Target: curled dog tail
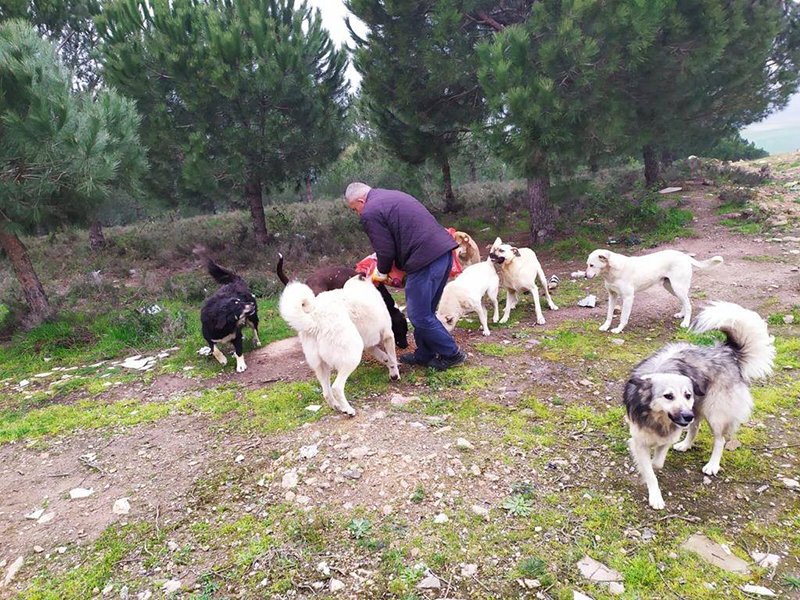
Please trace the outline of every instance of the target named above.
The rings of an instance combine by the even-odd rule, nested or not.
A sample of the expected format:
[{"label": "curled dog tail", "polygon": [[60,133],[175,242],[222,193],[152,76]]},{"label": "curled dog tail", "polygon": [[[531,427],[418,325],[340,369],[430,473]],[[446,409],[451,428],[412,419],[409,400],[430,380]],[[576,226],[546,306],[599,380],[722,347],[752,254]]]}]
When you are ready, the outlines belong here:
[{"label": "curled dog tail", "polygon": [[311,330],[316,327],[316,321],[310,313],[314,309],[315,301],[315,297],[313,292],[310,287],[300,282],[292,282],[287,285],[284,291],[281,295],[279,303],[279,312],[283,319],[295,330],[299,332]]},{"label": "curled dog tail", "polygon": [[208,258],[207,261],[207,269],[210,275],[220,284],[229,284],[240,278],[233,272],[225,269],[213,261],[212,259]]},{"label": "curled dog tail", "polygon": [[775,355],[774,338],[769,334],[766,322],[755,312],[729,302],[712,302],[710,306],[703,309],[697,317],[692,330],[699,332],[714,330],[721,330],[727,337],[726,344],[737,352],[739,368],[743,376],[749,380],[765,377],[771,374]]},{"label": "curled dog tail", "polygon": [[283,255],[280,253],[278,253],[278,260],[276,269],[278,278],[284,285],[285,287],[289,282],[288,278],[285,274],[283,268]]},{"label": "curled dog tail", "polygon": [[691,264],[696,268],[700,269],[704,269],[715,266],[724,262],[723,256],[716,255],[704,261],[698,261],[691,257],[690,258]]}]

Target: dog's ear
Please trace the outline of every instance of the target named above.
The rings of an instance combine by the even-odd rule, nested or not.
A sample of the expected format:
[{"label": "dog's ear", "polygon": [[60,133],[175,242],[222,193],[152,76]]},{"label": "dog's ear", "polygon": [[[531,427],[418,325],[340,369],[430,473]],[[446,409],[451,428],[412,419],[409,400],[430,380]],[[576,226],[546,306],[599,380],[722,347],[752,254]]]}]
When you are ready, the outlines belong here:
[{"label": "dog's ear", "polygon": [[649,407],[652,399],[652,383],[648,379],[640,377],[634,375],[627,381],[624,389],[623,398],[629,417],[637,422],[646,416],[650,409]]},{"label": "dog's ear", "polygon": [[608,253],[604,251],[605,252],[599,252],[597,256],[600,261],[607,264],[609,261],[609,255]]},{"label": "dog's ear", "polygon": [[493,243],[491,247],[493,247],[498,246],[502,244],[502,241],[500,237],[497,237]]},{"label": "dog's ear", "polygon": [[520,257],[521,255],[521,254],[518,248],[514,247],[511,248],[511,249],[513,253],[516,257]]},{"label": "dog's ear", "polygon": [[694,398],[705,396],[711,382],[709,377],[704,372],[692,365],[682,360],[677,362],[677,369],[680,374],[686,376],[692,383]]}]

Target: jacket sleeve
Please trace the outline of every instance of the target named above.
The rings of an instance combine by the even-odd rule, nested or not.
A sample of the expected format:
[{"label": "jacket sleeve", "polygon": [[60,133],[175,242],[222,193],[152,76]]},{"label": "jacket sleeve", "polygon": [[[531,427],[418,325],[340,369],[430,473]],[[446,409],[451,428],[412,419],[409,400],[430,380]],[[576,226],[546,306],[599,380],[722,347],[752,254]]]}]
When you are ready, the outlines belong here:
[{"label": "jacket sleeve", "polygon": [[377,257],[377,270],[383,274],[388,274],[395,260],[396,252],[394,238],[384,222],[372,216],[366,218],[362,217],[362,224],[369,238]]}]

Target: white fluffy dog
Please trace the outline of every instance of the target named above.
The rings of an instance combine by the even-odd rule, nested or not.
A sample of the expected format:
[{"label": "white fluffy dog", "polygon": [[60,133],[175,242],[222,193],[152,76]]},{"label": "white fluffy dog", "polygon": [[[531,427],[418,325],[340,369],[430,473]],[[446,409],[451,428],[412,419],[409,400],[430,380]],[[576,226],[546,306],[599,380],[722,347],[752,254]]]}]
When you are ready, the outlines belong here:
[{"label": "white fluffy dog", "polygon": [[[280,299],[279,310],[284,320],[298,333],[306,360],[322,386],[323,395],[331,407],[352,416],[356,413],[346,398],[344,388],[347,379],[360,363],[364,349],[368,350],[381,362],[388,367],[391,380],[400,379],[391,320],[382,297],[372,283],[360,276],[349,279],[342,289],[324,292],[316,296],[308,286],[299,282],[288,283]],[[332,386],[330,380],[333,371],[337,372]]]},{"label": "white fluffy dog", "polygon": [[614,308],[618,298],[623,299],[619,325],[610,331],[620,333],[628,323],[635,293],[646,289],[661,282],[665,289],[681,301],[682,305],[681,311],[675,314],[675,318],[682,318],[681,327],[689,327],[692,310],[689,295],[693,267],[703,269],[722,263],[724,258],[716,256],[704,261],[698,261],[684,253],[674,250],[665,250],[638,257],[630,257],[602,249],[596,249],[587,258],[586,278],[592,278],[598,275],[603,277],[606,289],[609,295],[607,317],[599,329],[604,332],[609,329],[612,321]]},{"label": "white fluffy dog", "polygon": [[448,331],[452,331],[461,317],[470,312],[477,311],[484,336],[491,335],[487,324],[488,314],[481,300],[486,294],[491,299],[494,307],[493,322],[497,323],[499,318],[498,305],[499,278],[490,259],[468,266],[455,280],[448,283],[445,287],[436,313],[437,317]]},{"label": "white fluffy dog", "polygon": [[505,243],[498,236],[490,249],[489,256],[491,261],[499,266],[500,285],[507,290],[507,298],[503,316],[499,322],[504,324],[509,319],[511,309],[517,305],[517,294],[529,291],[533,297],[537,322],[541,325],[546,323],[542,313],[538,289],[536,282],[537,275],[542,284],[547,302],[551,310],[558,310],[549,293],[548,282],[534,251],[528,248],[517,248]]},{"label": "white fluffy dog", "polygon": [[[680,343],[668,345],[635,367],[625,387],[624,398],[630,432],[629,448],[638,469],[648,487],[649,503],[653,509],[663,509],[665,505],[654,470],[662,468],[670,445],[677,451],[685,451],[691,448],[702,418],[707,421],[714,437],[713,447],[710,458],[702,470],[706,475],[717,475],[726,439],[731,439],[740,425],[749,419],[753,405],[749,387],[750,381],[770,375],[775,354],[774,340],[769,334],[766,324],[757,313],[730,302],[715,302],[699,313],[693,330],[701,332],[717,329],[726,333],[726,341],[710,347]],[[688,428],[686,438],[677,444],[683,430]]]}]

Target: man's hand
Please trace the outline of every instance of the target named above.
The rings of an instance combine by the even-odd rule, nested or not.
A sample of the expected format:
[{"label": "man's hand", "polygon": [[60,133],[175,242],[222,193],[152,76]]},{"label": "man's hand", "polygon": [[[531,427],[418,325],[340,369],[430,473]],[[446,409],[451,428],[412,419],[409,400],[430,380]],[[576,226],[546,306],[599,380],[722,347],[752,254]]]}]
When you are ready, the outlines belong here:
[{"label": "man's hand", "polygon": [[388,279],[388,275],[380,273],[377,269],[372,272],[371,280],[374,284],[378,284],[385,283]]}]

